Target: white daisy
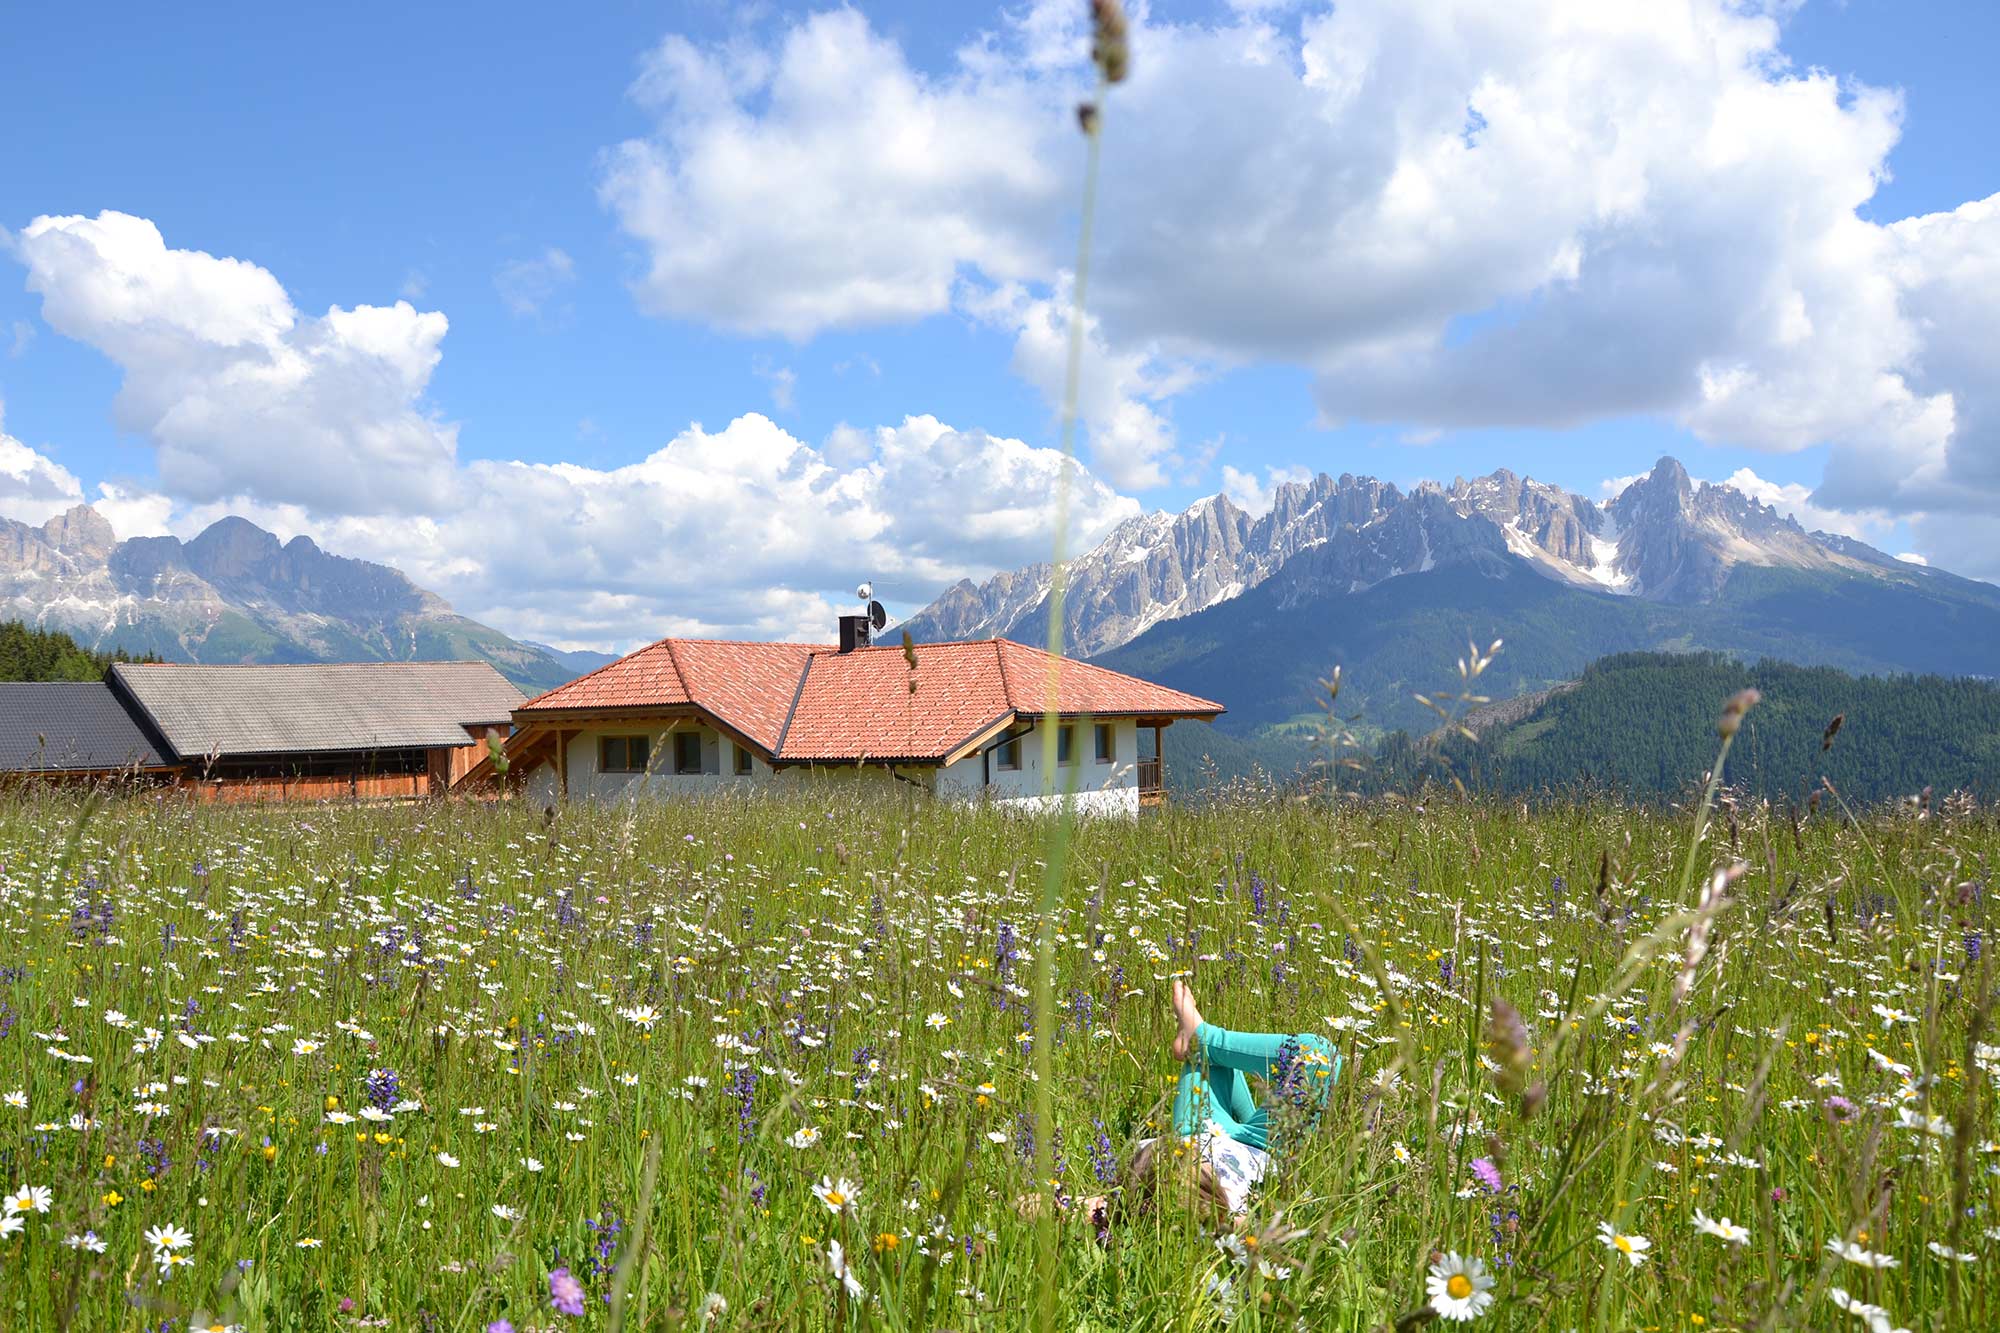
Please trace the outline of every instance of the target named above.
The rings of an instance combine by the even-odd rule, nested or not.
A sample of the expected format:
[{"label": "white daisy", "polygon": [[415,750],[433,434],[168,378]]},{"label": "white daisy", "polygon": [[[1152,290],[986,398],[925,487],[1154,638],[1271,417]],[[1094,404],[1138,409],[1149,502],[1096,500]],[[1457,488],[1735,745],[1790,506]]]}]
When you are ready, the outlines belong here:
[{"label": "white daisy", "polygon": [[1846,1261],[1867,1268],[1880,1269],[1900,1266],[1900,1261],[1892,1256],[1871,1251],[1855,1242],[1830,1239],[1825,1247],[1829,1252]]},{"label": "white daisy", "polygon": [[1639,1267],[1647,1260],[1651,1242],[1645,1236],[1621,1233],[1609,1222],[1602,1222],[1599,1228],[1599,1235],[1602,1243],[1624,1255],[1632,1267]]},{"label": "white daisy", "polygon": [[53,1197],[50,1188],[43,1186],[24,1186],[18,1188],[6,1198],[6,1211],[11,1214],[23,1214],[31,1211],[46,1214],[50,1209]]},{"label": "white daisy", "polygon": [[830,1211],[837,1214],[851,1211],[860,1189],[856,1183],[844,1177],[834,1180],[823,1176],[817,1184],[812,1187],[812,1192]]},{"label": "white daisy", "polygon": [[1480,1318],[1495,1299],[1491,1292],[1496,1280],[1486,1273],[1481,1259],[1452,1252],[1430,1267],[1426,1286],[1430,1305],[1440,1318],[1455,1322],[1468,1322]]},{"label": "white daisy", "polygon": [[1746,1244],[1749,1238],[1749,1228],[1734,1223],[1726,1217],[1718,1221],[1707,1216],[1701,1209],[1696,1208],[1693,1215],[1693,1223],[1698,1232],[1714,1236],[1727,1242],[1738,1245]]}]

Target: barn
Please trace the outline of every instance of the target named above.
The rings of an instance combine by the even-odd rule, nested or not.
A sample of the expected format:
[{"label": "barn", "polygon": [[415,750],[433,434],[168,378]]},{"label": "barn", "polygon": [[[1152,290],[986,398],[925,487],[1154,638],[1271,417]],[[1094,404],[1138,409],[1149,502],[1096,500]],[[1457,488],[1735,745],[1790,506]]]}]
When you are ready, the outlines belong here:
[{"label": "barn", "polygon": [[118,776],[181,788],[206,799],[231,801],[419,798],[447,793],[487,752],[488,738],[506,738],[522,694],[485,662],[374,662],[264,665],[114,664],[103,683],[39,683],[0,685],[0,771],[45,779],[75,780]]}]

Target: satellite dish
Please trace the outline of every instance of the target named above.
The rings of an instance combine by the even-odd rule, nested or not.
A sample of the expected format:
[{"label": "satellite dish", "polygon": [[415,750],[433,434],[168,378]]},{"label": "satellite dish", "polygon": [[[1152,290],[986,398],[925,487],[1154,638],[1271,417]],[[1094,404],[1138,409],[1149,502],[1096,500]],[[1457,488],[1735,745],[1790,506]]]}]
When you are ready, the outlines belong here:
[{"label": "satellite dish", "polygon": [[856,595],[859,600],[866,602],[872,598],[872,584],[868,582],[864,582],[856,589]]},{"label": "satellite dish", "polygon": [[880,630],[886,625],[887,617],[885,609],[879,601],[869,600],[868,605],[868,614],[870,623],[873,629]]}]

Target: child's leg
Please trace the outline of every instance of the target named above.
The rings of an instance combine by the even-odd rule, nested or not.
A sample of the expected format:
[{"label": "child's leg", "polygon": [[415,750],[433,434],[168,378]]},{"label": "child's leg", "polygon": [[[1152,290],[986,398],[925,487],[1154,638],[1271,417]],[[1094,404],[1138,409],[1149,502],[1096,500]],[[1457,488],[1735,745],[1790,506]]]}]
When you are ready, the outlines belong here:
[{"label": "child's leg", "polygon": [[1174,1086],[1174,1134],[1179,1135],[1199,1135],[1213,1116],[1229,1114],[1214,1105],[1214,1099],[1208,1092],[1208,1081],[1191,1065],[1181,1065],[1180,1070],[1180,1083]]},{"label": "child's leg", "polygon": [[1242,1072],[1225,1066],[1212,1066],[1209,1071],[1212,1095],[1227,1111],[1231,1119],[1240,1126],[1249,1127],[1254,1119],[1261,1123],[1262,1110],[1248,1080]]},{"label": "child's leg", "polygon": [[1212,1066],[1253,1074],[1272,1080],[1294,1075],[1315,1094],[1313,1100],[1323,1103],[1332,1082],[1338,1077],[1340,1061],[1329,1040],[1316,1034],[1249,1033],[1235,1032],[1203,1022],[1195,1031],[1204,1061]]},{"label": "child's leg", "polygon": [[1195,1031],[1204,1062],[1211,1065],[1269,1078],[1276,1076],[1274,1067],[1285,1042],[1295,1040],[1290,1034],[1235,1032],[1204,1022]]},{"label": "child's leg", "polygon": [[1176,1132],[1184,1136],[1205,1134],[1209,1125],[1238,1142],[1260,1149],[1267,1149],[1266,1112],[1257,1102],[1242,1072],[1222,1067],[1214,1067],[1212,1081],[1192,1066],[1186,1066],[1179,1080],[1173,1108],[1173,1122]]}]

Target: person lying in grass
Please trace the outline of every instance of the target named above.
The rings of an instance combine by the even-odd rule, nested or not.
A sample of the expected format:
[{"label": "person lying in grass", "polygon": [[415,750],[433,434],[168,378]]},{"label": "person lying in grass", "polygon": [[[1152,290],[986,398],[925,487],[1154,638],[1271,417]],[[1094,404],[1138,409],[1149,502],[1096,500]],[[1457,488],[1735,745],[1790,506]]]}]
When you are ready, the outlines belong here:
[{"label": "person lying in grass", "polygon": [[[1236,1217],[1245,1213],[1250,1191],[1268,1170],[1272,1155],[1294,1146],[1286,1141],[1311,1132],[1341,1070],[1341,1058],[1325,1038],[1312,1033],[1288,1034],[1232,1031],[1206,1022],[1186,982],[1175,978],[1170,995],[1178,1027],[1171,1048],[1183,1065],[1173,1104],[1174,1140],[1141,1139],[1121,1173],[1117,1194],[1081,1199],[1079,1209],[1102,1232],[1118,1213],[1149,1209],[1164,1184],[1178,1184],[1198,1211],[1211,1216]],[[1252,1090],[1251,1077],[1266,1083],[1261,1100]]]}]

